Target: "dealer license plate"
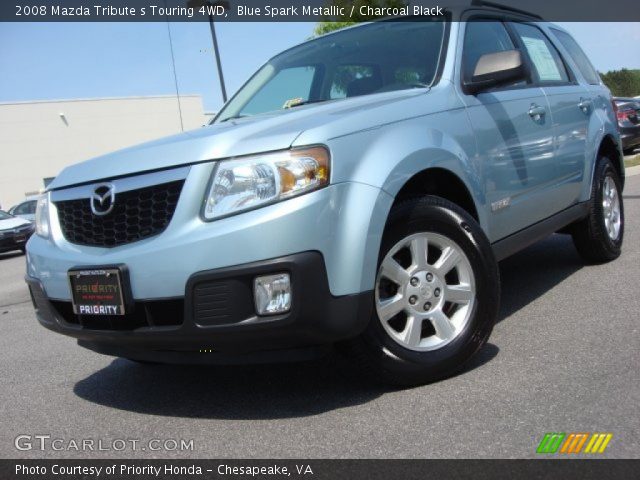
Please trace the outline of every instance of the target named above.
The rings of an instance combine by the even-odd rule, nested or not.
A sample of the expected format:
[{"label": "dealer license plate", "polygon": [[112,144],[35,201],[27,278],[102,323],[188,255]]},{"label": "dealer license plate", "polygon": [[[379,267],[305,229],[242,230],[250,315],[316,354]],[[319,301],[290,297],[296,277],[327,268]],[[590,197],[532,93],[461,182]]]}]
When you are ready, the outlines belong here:
[{"label": "dealer license plate", "polygon": [[125,315],[125,305],[121,271],[117,268],[92,269],[85,270],[79,269],[70,270],[68,274],[72,295],[73,312],[80,315]]}]

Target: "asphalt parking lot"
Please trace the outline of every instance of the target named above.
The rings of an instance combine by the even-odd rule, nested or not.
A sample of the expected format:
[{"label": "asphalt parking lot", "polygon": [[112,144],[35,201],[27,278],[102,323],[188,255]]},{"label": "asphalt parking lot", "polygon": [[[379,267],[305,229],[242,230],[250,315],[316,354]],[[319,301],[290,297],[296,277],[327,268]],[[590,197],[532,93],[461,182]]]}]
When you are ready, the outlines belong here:
[{"label": "asphalt parking lot", "polygon": [[[556,235],[501,263],[503,298],[499,321],[487,346],[462,374],[438,383],[408,390],[394,390],[366,383],[337,356],[311,363],[284,365],[231,367],[147,366],[95,354],[78,347],[72,339],[51,333],[37,324],[23,279],[25,256],[11,253],[0,254],[0,456],[6,458],[153,457],[235,458],[308,457],[362,458],[531,457],[545,432],[610,432],[614,435],[604,456],[611,458],[640,458],[640,244],[640,176],[629,177],[625,191],[626,227],[623,256],[612,264],[584,267],[568,236]],[[16,450],[13,439],[22,434],[66,439],[104,439],[108,446],[113,439],[193,439],[193,451],[64,451]]]}]

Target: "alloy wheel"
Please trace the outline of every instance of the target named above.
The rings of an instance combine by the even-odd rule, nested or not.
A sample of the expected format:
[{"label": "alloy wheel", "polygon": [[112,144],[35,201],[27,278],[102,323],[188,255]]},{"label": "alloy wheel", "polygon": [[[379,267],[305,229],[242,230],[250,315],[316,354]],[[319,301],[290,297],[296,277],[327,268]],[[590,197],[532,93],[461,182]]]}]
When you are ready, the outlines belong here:
[{"label": "alloy wheel", "polygon": [[432,351],[443,347],[459,336],[469,321],[476,299],[476,291],[474,274],[467,256],[459,245],[443,235],[431,232],[421,232],[406,237],[394,245],[383,259],[376,279],[375,292],[376,311],[381,324],[392,339],[407,349],[418,351]]}]

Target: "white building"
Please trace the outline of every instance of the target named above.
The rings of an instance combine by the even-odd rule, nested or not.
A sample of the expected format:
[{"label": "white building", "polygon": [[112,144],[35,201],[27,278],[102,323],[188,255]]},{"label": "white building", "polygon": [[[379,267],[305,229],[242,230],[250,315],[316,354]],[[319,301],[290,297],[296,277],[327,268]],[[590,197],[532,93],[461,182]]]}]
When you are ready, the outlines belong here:
[{"label": "white building", "polygon": [[54,177],[66,166],[119,149],[180,132],[201,127],[205,122],[201,95],[182,95],[179,106],[177,96],[159,96],[0,103],[0,204],[5,210],[44,187],[46,179]]}]

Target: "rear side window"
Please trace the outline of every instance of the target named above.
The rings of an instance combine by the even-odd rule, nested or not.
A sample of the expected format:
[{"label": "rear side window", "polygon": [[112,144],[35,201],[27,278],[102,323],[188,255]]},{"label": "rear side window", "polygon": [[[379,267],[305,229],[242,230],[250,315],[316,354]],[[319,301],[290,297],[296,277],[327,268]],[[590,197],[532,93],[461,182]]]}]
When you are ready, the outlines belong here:
[{"label": "rear side window", "polygon": [[565,83],[569,81],[569,77],[565,66],[559,53],[540,29],[531,25],[518,23],[514,23],[513,25],[517,34],[521,39],[534,67],[535,72],[538,78],[541,83],[552,82],[550,83],[560,82]]},{"label": "rear side window", "polygon": [[586,55],[575,40],[568,34],[562,31],[556,29],[552,29],[556,37],[567,51],[577,66],[583,76],[588,83],[592,85],[596,85],[600,84],[600,77]]},{"label": "rear side window", "polygon": [[505,27],[501,22],[481,21],[467,22],[463,48],[462,69],[463,77],[465,82],[470,81],[473,75],[476,64],[482,55],[510,50],[514,50],[515,47]]}]

